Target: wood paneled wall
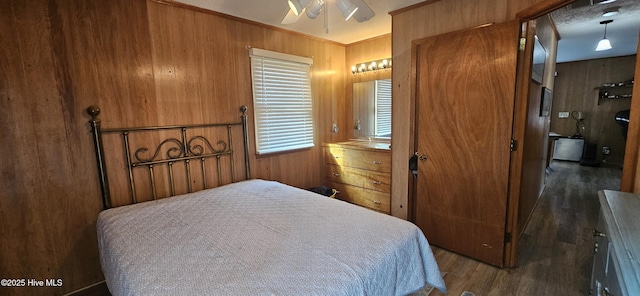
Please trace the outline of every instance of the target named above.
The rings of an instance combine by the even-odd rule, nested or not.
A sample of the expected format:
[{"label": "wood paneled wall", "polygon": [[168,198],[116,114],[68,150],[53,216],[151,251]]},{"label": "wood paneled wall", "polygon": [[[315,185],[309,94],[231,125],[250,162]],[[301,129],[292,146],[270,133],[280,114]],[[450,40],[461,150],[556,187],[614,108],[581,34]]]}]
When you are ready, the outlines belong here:
[{"label": "wood paneled wall", "polygon": [[346,129],[331,134],[331,123],[346,126],[345,80],[349,72],[345,65],[345,46],[211,14],[142,0],[115,0],[111,1],[83,0],[18,1],[2,0],[0,6],[0,131],[3,147],[0,157],[0,272],[1,278],[63,279],[63,286],[58,288],[0,288],[0,294],[61,295],[100,281],[103,277],[98,257],[95,222],[101,207],[97,169],[85,107],[94,104],[101,106],[102,127],[143,126],[237,120],[239,106],[248,104],[251,113],[252,101],[248,46],[314,58],[312,73],[316,147],[292,153],[251,158],[252,177],[276,180],[303,188],[320,185],[322,181],[321,143],[346,139]]},{"label": "wood paneled wall", "polygon": [[[435,0],[426,2],[411,8],[392,13],[392,47],[394,68],[392,76],[393,82],[393,117],[392,156],[393,162],[392,173],[392,215],[403,218],[407,218],[408,188],[409,173],[407,162],[414,149],[414,117],[415,104],[412,100],[413,96],[411,82],[413,76],[412,69],[412,42],[417,40],[436,35],[474,27],[489,23],[499,23],[517,19],[516,14],[535,5],[549,6],[563,0],[527,0],[519,1],[497,0],[488,0],[470,3],[464,0],[455,0],[439,1]],[[478,112],[490,112],[490,110],[478,110]]]},{"label": "wood paneled wall", "polygon": [[556,68],[557,46],[559,36],[554,28],[554,25],[548,14],[535,20],[535,32],[546,51],[547,55],[542,83],[531,80],[527,111],[527,120],[525,128],[525,136],[520,146],[523,151],[523,157],[520,193],[518,207],[518,228],[515,233],[522,234],[544,188],[545,183],[546,161],[548,152],[550,116],[540,116],[542,86],[553,91],[555,78],[554,73]]},{"label": "wood paneled wall", "polygon": [[[585,113],[585,141],[597,144],[597,158],[602,160],[601,147],[606,146],[611,147],[611,153],[608,162],[622,165],[625,153],[625,141],[621,128],[615,123],[615,112],[630,109],[631,99],[606,99],[598,100],[598,91],[596,87],[601,86],[605,83],[622,82],[633,78],[636,65],[636,55],[631,56],[564,63],[558,64],[557,69],[558,74],[552,108],[551,131],[564,135],[570,136],[576,133],[576,121],[571,118],[558,118],[558,112],[566,112],[579,111]],[[626,93],[631,93],[632,89],[628,88]]]},{"label": "wood paneled wall", "polygon": [[344,127],[348,137],[352,138],[354,134],[354,129],[355,122],[353,118],[353,83],[382,79],[387,79],[391,78],[392,69],[384,70],[373,72],[367,72],[363,74],[350,75],[352,66],[368,62],[387,58],[391,58],[391,34],[387,34],[382,36],[346,45],[346,52],[345,57],[348,79],[346,79],[345,92],[346,109],[348,114],[346,114],[347,121]]}]

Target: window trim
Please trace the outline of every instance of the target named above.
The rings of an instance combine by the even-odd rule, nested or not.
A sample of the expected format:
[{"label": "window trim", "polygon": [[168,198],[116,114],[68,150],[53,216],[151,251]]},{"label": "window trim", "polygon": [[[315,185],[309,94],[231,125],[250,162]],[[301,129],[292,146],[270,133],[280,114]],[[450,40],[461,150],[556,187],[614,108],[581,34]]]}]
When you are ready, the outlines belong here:
[{"label": "window trim", "polygon": [[[254,118],[256,149],[256,155],[264,155],[290,152],[298,150],[311,148],[315,146],[315,137],[313,111],[313,100],[311,88],[311,67],[314,59],[261,49],[252,48],[249,52],[250,56],[251,79],[254,110]],[[264,71],[256,72],[257,67],[263,66],[270,63],[271,69],[290,70],[287,66],[291,66],[295,72],[300,70],[301,86],[292,88],[296,95],[300,95],[300,100],[290,101],[291,105],[286,105],[291,98],[284,95],[289,89],[284,88],[284,93],[270,92],[268,88],[263,87],[265,80]],[[272,103],[284,103],[284,110],[291,106],[289,113],[272,119],[279,120],[286,119],[287,115],[295,117],[297,121],[295,125],[286,123],[279,132],[278,124],[262,125],[270,120],[268,111],[277,105],[269,104],[269,98],[273,99]],[[288,131],[299,129],[298,125],[305,128],[301,133],[300,140],[285,140]],[[290,86],[286,77],[280,77],[275,74],[275,76],[267,76],[267,80],[271,79],[281,87],[285,85]],[[274,131],[275,138],[269,139],[269,133]],[[278,63],[283,63],[280,69]],[[268,96],[273,93],[276,96]],[[305,79],[304,74],[309,76]],[[303,114],[299,114],[301,110]]]}]

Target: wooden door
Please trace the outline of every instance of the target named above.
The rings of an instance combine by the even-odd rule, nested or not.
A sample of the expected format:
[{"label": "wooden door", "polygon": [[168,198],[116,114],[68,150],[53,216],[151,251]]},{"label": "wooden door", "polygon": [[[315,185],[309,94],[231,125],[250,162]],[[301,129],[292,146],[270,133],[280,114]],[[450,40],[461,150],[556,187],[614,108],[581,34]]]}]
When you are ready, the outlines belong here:
[{"label": "wooden door", "polygon": [[418,176],[415,200],[415,222],[423,231],[432,244],[497,266],[504,265],[505,226],[507,217],[507,202],[511,151],[510,146],[513,122],[517,48],[519,36],[519,25],[516,21],[434,36],[421,41],[416,47],[416,151],[424,157],[418,162]]}]

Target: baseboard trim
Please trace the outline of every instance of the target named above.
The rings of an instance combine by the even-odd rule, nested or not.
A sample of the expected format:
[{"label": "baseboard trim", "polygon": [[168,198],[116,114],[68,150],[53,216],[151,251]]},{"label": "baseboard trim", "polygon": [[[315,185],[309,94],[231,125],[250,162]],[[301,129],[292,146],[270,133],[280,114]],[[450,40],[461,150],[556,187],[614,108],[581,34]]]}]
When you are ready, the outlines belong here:
[{"label": "baseboard trim", "polygon": [[106,284],[105,280],[103,280],[101,281],[90,285],[71,292],[64,295],[62,296],[77,296],[84,295],[84,292],[86,292],[89,290],[98,286]]}]

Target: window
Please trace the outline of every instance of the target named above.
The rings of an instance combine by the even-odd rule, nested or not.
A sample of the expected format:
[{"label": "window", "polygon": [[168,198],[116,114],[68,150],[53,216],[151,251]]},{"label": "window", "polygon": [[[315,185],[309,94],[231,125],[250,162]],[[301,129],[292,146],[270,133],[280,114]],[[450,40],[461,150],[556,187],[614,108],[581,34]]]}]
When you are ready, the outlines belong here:
[{"label": "window", "polygon": [[383,80],[376,80],[375,109],[375,133],[376,137],[391,137],[391,120],[392,92],[391,87],[392,89],[391,79],[385,79]]},{"label": "window", "polygon": [[314,140],[312,114],[312,104],[310,80],[310,68],[313,61],[309,58],[296,56],[258,49],[250,49],[252,81],[254,104],[254,119],[256,131],[257,154],[264,154],[306,148],[314,146]]}]

